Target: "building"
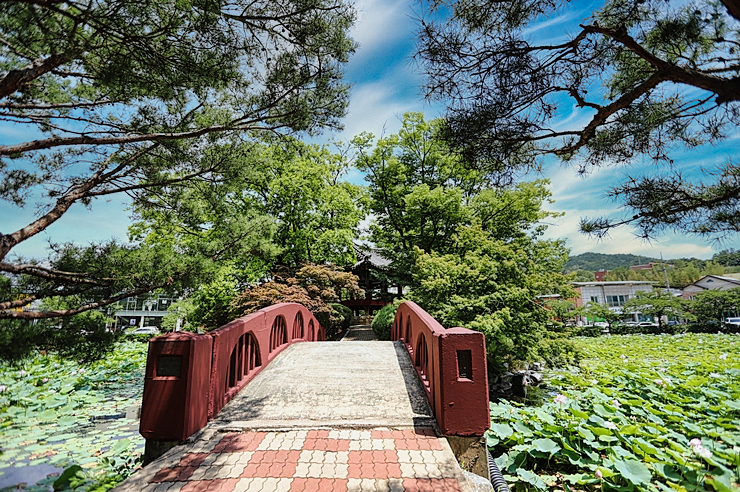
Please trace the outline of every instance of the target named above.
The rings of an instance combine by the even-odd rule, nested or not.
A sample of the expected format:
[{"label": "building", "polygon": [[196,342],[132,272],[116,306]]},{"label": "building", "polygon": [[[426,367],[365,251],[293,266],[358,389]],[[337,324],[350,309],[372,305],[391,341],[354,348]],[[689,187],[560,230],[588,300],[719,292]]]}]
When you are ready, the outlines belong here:
[{"label": "building", "polygon": [[[602,304],[606,304],[610,310],[620,313],[622,312],[622,306],[639,291],[653,291],[652,281],[613,281],[599,282],[596,281],[592,282],[572,282],[579,295],[576,299],[576,307],[584,306],[591,302]],[[639,313],[629,315],[633,321],[639,321]]]},{"label": "building", "polygon": [[390,286],[387,277],[387,268],[391,261],[379,254],[376,250],[365,247],[354,245],[358,261],[346,269],[359,277],[358,285],[365,290],[365,299],[351,299],[340,301],[343,305],[352,309],[354,315],[361,315],[370,316],[384,306],[389,304],[403,293],[403,287],[399,285]]},{"label": "building", "polygon": [[120,328],[131,326],[161,326],[161,320],[165,316],[170,305],[179,299],[170,296],[154,294],[127,298],[118,303],[119,309],[115,311],[116,326]]},{"label": "building", "polygon": [[707,290],[727,290],[735,288],[740,288],[740,279],[729,276],[706,275],[695,282],[687,286],[683,289],[682,296],[685,299],[692,300],[697,293]]}]

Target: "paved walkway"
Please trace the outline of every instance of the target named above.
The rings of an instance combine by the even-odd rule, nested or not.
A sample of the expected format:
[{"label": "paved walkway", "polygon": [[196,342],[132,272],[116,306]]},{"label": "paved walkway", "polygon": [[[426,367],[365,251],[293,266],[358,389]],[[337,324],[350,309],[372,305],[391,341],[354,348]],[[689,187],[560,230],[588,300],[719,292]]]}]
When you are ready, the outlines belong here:
[{"label": "paved walkway", "polygon": [[437,436],[432,413],[407,353],[400,343],[371,341],[296,343],[285,350],[225,407],[214,421],[190,443],[173,449],[119,486],[118,491],[174,492],[217,491],[281,492],[294,491],[466,491],[471,489],[446,440]]},{"label": "paved walkway", "polygon": [[371,341],[378,340],[370,325],[356,325],[350,327],[347,333],[341,341]]}]

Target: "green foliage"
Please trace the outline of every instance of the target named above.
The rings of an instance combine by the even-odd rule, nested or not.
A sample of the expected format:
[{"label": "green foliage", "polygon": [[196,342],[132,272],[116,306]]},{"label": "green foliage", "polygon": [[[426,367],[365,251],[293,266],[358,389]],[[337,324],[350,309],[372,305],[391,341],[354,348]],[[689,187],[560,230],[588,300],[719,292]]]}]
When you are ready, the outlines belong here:
[{"label": "green foliage", "polygon": [[29,357],[36,349],[43,339],[46,331],[46,324],[40,323],[35,324],[24,320],[12,320],[4,319],[0,321],[0,361],[16,363]]},{"label": "green foliage", "polygon": [[677,319],[692,319],[693,315],[688,310],[687,303],[681,297],[677,297],[669,292],[658,290],[650,291],[637,291],[634,297],[630,298],[624,305],[624,311],[628,313],[639,313],[658,320],[658,330],[662,332],[663,322],[663,317]]},{"label": "green foliage", "polygon": [[[238,207],[242,189],[227,184],[247,174],[255,162],[246,158],[261,136],[313,131],[326,127],[337,128],[348,104],[348,86],[342,83],[342,69],[356,45],[347,35],[356,14],[343,0],[206,2],[105,0],[62,8],[52,3],[9,3],[0,16],[0,72],[7,75],[0,82],[0,102],[8,116],[30,140],[0,146],[0,198],[22,207],[30,195],[40,202],[37,217],[21,229],[0,234],[0,272],[13,277],[15,294],[0,297],[0,318],[38,319],[34,310],[16,311],[38,299],[65,295],[80,301],[70,309],[76,312],[111,304],[122,298],[164,288],[180,292],[213,279],[219,262],[236,258],[247,264],[251,258],[272,259],[275,246],[268,243],[274,224],[252,206]],[[96,198],[127,195],[137,216],[149,223],[132,232],[133,244],[103,243],[87,247],[73,244],[53,245],[50,260],[8,259],[10,251],[45,230],[78,203],[89,207]],[[320,247],[334,254],[336,236],[317,238]]]},{"label": "green foliage", "polygon": [[732,315],[740,314],[740,287],[723,291],[715,290],[707,290],[696,293],[693,300],[690,305],[690,309],[696,316],[701,323],[713,324],[716,331],[722,328],[723,319]]},{"label": "green foliage", "polygon": [[382,307],[376,314],[372,321],[371,326],[374,333],[379,340],[391,340],[391,330],[400,301]]},{"label": "green foliage", "polygon": [[103,359],[87,364],[52,354],[37,353],[16,365],[0,364],[0,442],[4,443],[0,457],[0,471],[27,463],[31,465],[45,464],[65,469],[60,476],[44,480],[40,484],[48,489],[53,482],[80,490],[108,490],[126,478],[142,464],[140,456],[144,446],[144,439],[138,434],[138,422],[135,416],[125,418],[126,412],[140,405],[147,349],[147,345],[134,342],[120,342]]},{"label": "green foliage", "polygon": [[333,310],[332,314],[338,321],[341,331],[345,331],[349,329],[352,319],[352,310],[344,305],[337,303],[330,303],[330,305]]},{"label": "green foliage", "polygon": [[560,393],[555,398],[531,407],[505,401],[491,404],[491,428],[486,435],[489,448],[498,456],[497,463],[513,490],[630,490],[635,491],[674,490],[737,490],[740,466],[738,419],[740,391],[737,375],[740,371],[740,347],[733,336],[715,334],[675,336],[615,336],[597,339],[579,339],[575,342],[585,355],[578,368],[570,371],[551,371],[546,376],[547,385]]},{"label": "green foliage", "polygon": [[236,281],[229,273],[229,269],[220,271],[218,276],[213,282],[203,285],[194,292],[189,298],[194,307],[187,317],[187,321],[190,325],[208,330],[212,330],[229,322],[234,319],[230,304],[238,292],[238,285]]},{"label": "green foliage", "polygon": [[168,307],[167,312],[161,321],[161,326],[162,331],[170,332],[175,330],[177,326],[177,320],[180,319],[181,323],[180,329],[183,331],[188,331],[195,332],[199,326],[189,322],[188,319],[192,317],[196,308],[192,301],[188,299],[185,299],[174,302]]},{"label": "green foliage", "polygon": [[608,254],[588,252],[578,255],[570,256],[563,271],[570,273],[577,270],[583,270],[591,272],[597,271],[602,269],[607,270],[613,270],[620,267],[627,268],[631,266],[646,264],[660,261],[659,259],[629,254]]},{"label": "green foliage", "polygon": [[247,181],[247,187],[260,199],[259,210],[274,218],[277,226],[274,239],[280,250],[276,263],[293,267],[306,263],[331,263],[344,266],[356,262],[351,241],[357,237],[356,228],[365,215],[366,193],[364,188],[341,180],[349,168],[348,162],[342,155],[330,152],[326,146],[310,145],[294,140],[283,140],[262,148],[250,177]]},{"label": "green foliage", "polygon": [[[101,358],[111,350],[117,336],[108,329],[113,320],[100,311],[85,311],[74,316],[52,319],[44,319],[33,322],[22,320],[0,320],[0,361],[18,362],[33,354],[37,350],[51,350],[63,356],[86,361],[93,361]],[[48,298],[42,305],[42,310],[62,310],[78,301],[68,298]]]},{"label": "green foliage", "polygon": [[372,135],[362,134],[353,140],[358,155],[357,167],[367,173],[371,212],[377,217],[370,227],[371,238],[390,261],[389,278],[411,286],[413,300],[446,326],[464,326],[486,333],[489,357],[501,369],[504,362],[518,363],[547,353],[558,359],[562,356],[558,347],[568,347],[567,341],[552,341],[545,327],[549,314],[536,300],[537,296],[549,294],[572,294],[561,272],[568,254],[562,243],[540,240],[544,230],[543,219],[560,215],[542,210],[543,203],[551,201],[545,180],[506,186],[499,183],[496,163],[473,164],[464,160],[441,139],[441,120],[426,121],[421,113],[406,113],[399,133],[380,139],[372,146]]},{"label": "green foliage", "polygon": [[713,255],[712,260],[713,261],[724,266],[740,266],[740,251],[731,248],[728,250],[723,250]]},{"label": "green foliage", "polygon": [[230,308],[235,318],[274,304],[285,302],[295,302],[303,305],[310,311],[325,330],[327,339],[332,337],[341,331],[345,316],[329,304],[351,296],[364,297],[364,291],[357,285],[358,277],[333,265],[306,265],[295,271],[289,269],[273,275],[275,280],[251,287],[235,297],[231,302]]},{"label": "green foliage", "polygon": [[[428,98],[441,101],[447,108],[442,132],[446,141],[468,160],[483,165],[494,162],[511,178],[555,160],[573,164],[582,174],[600,166],[634,163],[637,168],[603,194],[622,203],[624,211],[611,217],[581,218],[581,231],[604,238],[613,227],[631,223],[645,239],[669,230],[720,239],[740,233],[740,166],[734,159],[696,172],[691,159],[674,159],[673,154],[678,147],[694,148],[732,137],[740,124],[740,94],[735,77],[740,69],[740,55],[738,51],[740,11],[735,1],[700,0],[680,5],[656,0],[603,0],[584,9],[579,4],[546,0],[508,0],[485,4],[477,0],[436,0],[424,4],[430,15],[421,15],[416,58],[426,76],[425,93]],[[542,27],[553,18],[560,19],[556,31],[543,36]],[[646,174],[641,163],[652,158],[660,170]]]},{"label": "green foliage", "polygon": [[479,228],[460,227],[452,239],[456,245],[456,252],[444,255],[424,253],[417,249],[417,256],[413,271],[415,286],[410,298],[420,305],[444,326],[461,326],[485,333],[489,359],[501,370],[505,361],[512,367],[559,352],[554,346],[569,347],[569,342],[563,338],[551,338],[546,327],[551,313],[535,301],[538,295],[561,292],[568,298],[570,292],[560,273],[566,254],[560,244],[547,242],[533,242],[522,240],[506,242],[492,238]]}]

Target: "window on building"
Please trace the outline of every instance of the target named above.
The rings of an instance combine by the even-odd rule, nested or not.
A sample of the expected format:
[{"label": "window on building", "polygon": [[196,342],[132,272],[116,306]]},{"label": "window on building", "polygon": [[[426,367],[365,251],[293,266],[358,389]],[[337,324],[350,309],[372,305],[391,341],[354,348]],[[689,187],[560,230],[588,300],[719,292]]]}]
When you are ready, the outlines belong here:
[{"label": "window on building", "polygon": [[610,307],[614,307],[623,306],[630,296],[628,295],[616,295],[612,296],[606,296],[607,303]]},{"label": "window on building", "polygon": [[595,303],[599,303],[599,299],[598,296],[591,296],[590,301]]}]

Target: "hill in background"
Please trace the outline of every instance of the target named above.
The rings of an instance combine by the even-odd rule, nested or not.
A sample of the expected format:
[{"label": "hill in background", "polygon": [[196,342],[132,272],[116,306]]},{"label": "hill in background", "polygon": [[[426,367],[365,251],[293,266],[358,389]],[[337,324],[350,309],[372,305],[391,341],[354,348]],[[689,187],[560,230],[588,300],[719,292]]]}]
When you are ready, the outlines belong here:
[{"label": "hill in background", "polygon": [[583,270],[595,272],[602,269],[607,270],[611,270],[622,267],[625,268],[636,265],[646,264],[650,262],[659,262],[660,259],[630,254],[606,254],[589,252],[570,257],[567,262],[565,267],[564,272],[568,273],[578,270]]}]

